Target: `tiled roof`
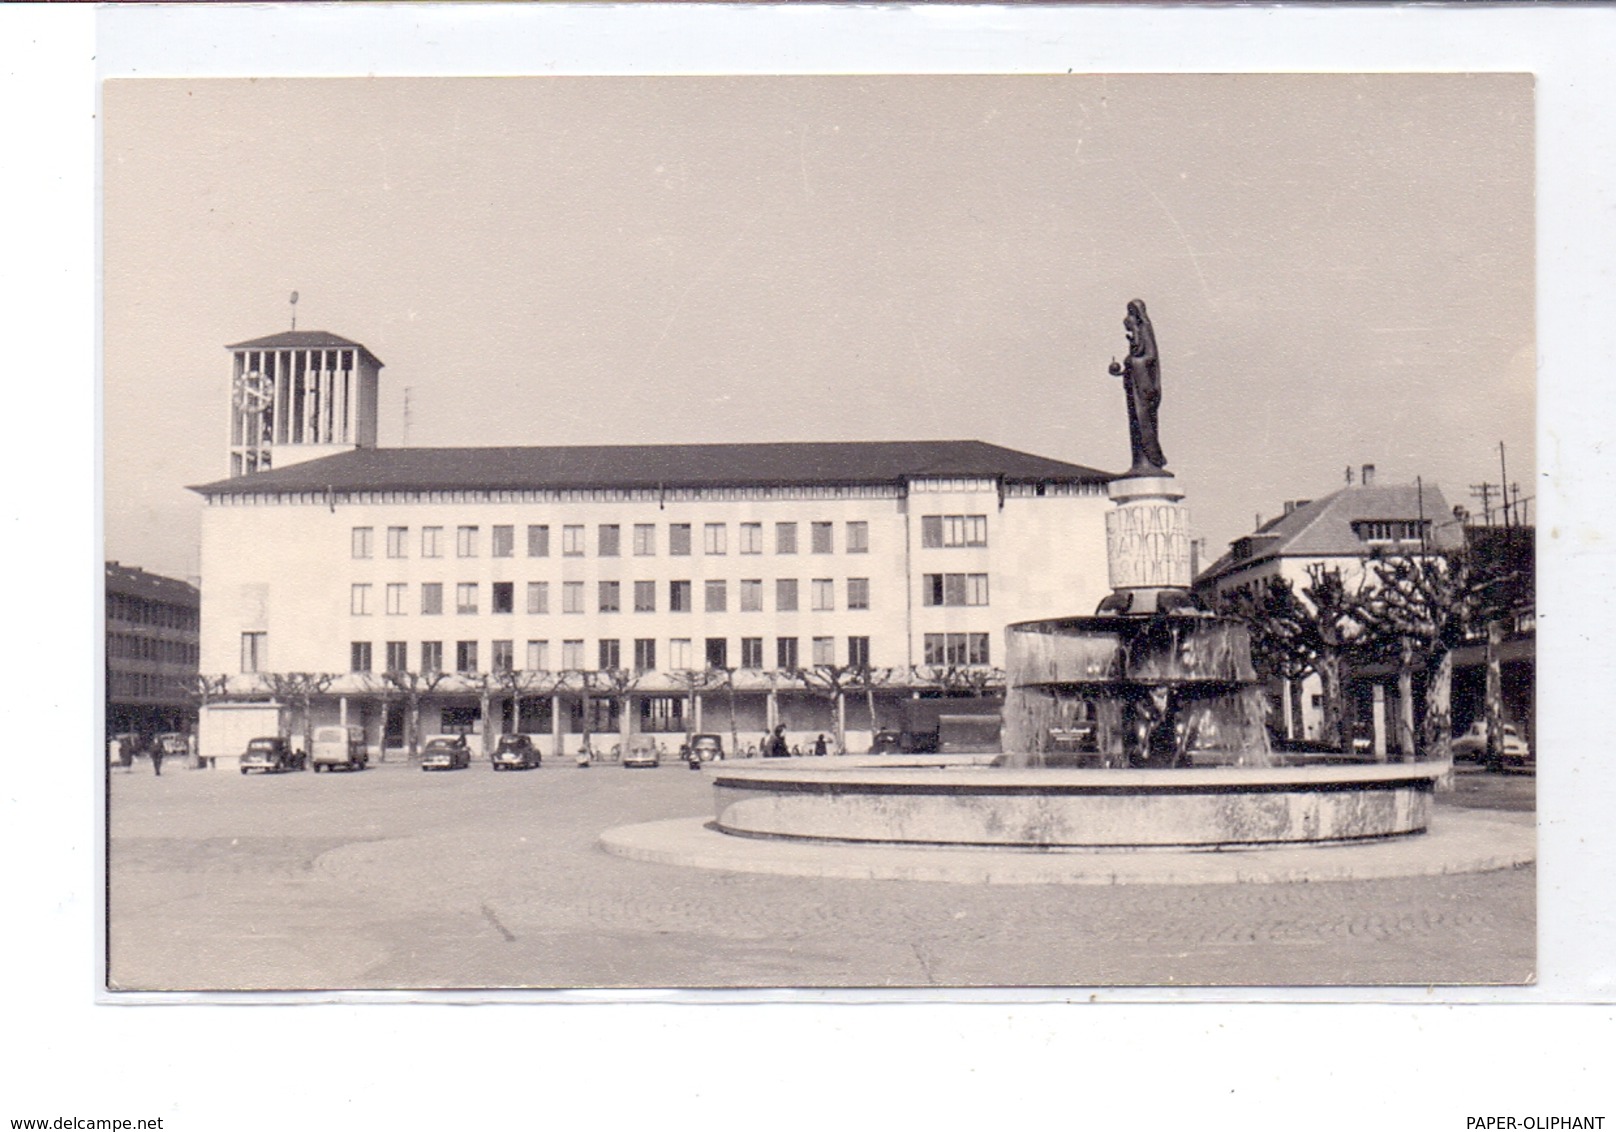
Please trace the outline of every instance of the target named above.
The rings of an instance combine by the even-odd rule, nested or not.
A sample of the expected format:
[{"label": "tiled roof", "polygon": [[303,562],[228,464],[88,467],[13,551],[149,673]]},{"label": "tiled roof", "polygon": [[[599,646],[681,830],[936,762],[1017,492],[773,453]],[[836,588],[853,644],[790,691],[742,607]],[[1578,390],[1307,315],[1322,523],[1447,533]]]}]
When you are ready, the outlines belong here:
[{"label": "tiled roof", "polygon": [[1462,528],[1455,522],[1441,489],[1435,485],[1400,484],[1346,487],[1327,497],[1297,506],[1294,510],[1262,524],[1256,531],[1258,546],[1248,558],[1236,559],[1231,549],[1200,575],[1203,581],[1255,562],[1282,557],[1315,559],[1362,556],[1371,548],[1353,529],[1354,522],[1381,520],[1417,521],[1422,516],[1429,521],[1431,532],[1426,544],[1433,551],[1457,550],[1464,544]]},{"label": "tiled roof", "polygon": [[233,344],[225,347],[232,350],[247,349],[301,349],[356,348],[364,353],[380,368],[383,364],[369,349],[362,344],[323,330],[308,330],[304,331],[289,331]]},{"label": "tiled roof", "polygon": [[192,487],[204,495],[290,491],[493,490],[811,485],[895,484],[914,476],[985,477],[1023,483],[1106,483],[1113,477],[1109,473],[977,441],[911,441],[614,446],[358,449],[290,466]]},{"label": "tiled roof", "polygon": [[136,567],[125,566],[115,561],[105,563],[105,587],[107,592],[195,608],[199,603],[198,589],[186,582],[165,576],[153,574]]}]

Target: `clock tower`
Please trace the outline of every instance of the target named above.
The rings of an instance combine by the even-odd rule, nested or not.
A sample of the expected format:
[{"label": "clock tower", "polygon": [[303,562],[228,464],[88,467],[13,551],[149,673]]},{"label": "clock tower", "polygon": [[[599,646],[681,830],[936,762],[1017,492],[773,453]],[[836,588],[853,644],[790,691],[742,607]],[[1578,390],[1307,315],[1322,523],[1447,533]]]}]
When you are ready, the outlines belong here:
[{"label": "clock tower", "polygon": [[379,372],[383,363],[361,344],[324,331],[290,331],[232,345],[232,373],[229,436],[229,475],[237,476],[289,465],[355,448],[376,446]]}]

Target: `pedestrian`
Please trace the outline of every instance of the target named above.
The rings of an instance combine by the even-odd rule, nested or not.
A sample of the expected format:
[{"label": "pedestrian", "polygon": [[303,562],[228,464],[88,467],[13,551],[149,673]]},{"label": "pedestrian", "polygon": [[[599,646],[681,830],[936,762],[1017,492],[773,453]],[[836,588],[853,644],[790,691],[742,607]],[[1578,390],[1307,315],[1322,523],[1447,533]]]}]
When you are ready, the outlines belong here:
[{"label": "pedestrian", "polygon": [[776,726],[764,753],[768,757],[784,758],[789,756],[788,744],[785,735],[785,728],[783,724]]},{"label": "pedestrian", "polygon": [[818,735],[815,743],[813,752],[815,756],[822,757],[827,755],[827,744],[826,737],[822,733]]},{"label": "pedestrian", "polygon": [[155,775],[160,777],[163,759],[165,753],[161,739],[155,739],[150,749],[150,757]]}]

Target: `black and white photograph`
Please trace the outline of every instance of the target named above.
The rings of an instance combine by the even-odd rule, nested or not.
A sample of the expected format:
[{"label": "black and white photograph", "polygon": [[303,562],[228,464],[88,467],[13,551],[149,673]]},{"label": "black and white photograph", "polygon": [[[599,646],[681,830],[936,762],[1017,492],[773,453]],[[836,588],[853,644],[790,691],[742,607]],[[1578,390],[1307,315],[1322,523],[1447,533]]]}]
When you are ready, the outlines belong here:
[{"label": "black and white photograph", "polygon": [[107,990],[135,992],[822,988],[1520,986],[1536,981],[1536,764],[1535,583],[1534,78],[1498,73],[116,78],[102,87]]}]

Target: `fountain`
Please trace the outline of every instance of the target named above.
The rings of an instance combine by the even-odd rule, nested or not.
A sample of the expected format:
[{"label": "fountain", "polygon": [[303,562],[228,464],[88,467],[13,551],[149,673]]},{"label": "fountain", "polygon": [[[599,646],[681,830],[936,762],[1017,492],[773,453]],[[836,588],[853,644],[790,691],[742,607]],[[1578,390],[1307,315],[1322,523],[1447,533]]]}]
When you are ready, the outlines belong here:
[{"label": "fountain", "polygon": [[1093,614],[1019,623],[1007,628],[1003,755],[798,760],[769,767],[722,767],[714,772],[717,830],[735,836],[835,843],[1071,850],[1166,848],[1225,849],[1351,843],[1424,833],[1429,819],[1434,781],[1446,768],[1435,764],[1287,765],[1268,746],[1264,696],[1251,665],[1246,627],[1202,610],[1191,594],[1188,510],[1162,455],[1156,429],[1161,386],[1154,332],[1142,300],[1132,301],[1127,312],[1128,358],[1110,366],[1127,390],[1133,465],[1108,488],[1115,507],[1106,517],[1110,593]]}]

